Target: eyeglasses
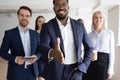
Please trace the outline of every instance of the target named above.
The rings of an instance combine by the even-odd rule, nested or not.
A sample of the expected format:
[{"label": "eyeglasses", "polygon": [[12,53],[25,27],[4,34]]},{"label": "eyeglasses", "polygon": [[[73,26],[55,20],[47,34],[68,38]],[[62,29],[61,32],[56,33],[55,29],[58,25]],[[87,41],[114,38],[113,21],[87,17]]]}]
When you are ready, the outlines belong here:
[{"label": "eyeglasses", "polygon": [[60,4],[61,3],[57,3],[54,5],[56,8],[67,7],[68,5],[68,3],[64,3]]}]

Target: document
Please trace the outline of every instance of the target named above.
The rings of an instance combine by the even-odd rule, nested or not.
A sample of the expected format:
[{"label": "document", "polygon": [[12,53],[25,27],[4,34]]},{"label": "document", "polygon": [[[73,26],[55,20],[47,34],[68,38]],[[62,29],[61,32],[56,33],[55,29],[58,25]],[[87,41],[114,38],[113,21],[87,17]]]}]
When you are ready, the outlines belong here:
[{"label": "document", "polygon": [[22,58],[26,59],[35,59],[37,57],[35,56],[29,56],[25,57]]}]

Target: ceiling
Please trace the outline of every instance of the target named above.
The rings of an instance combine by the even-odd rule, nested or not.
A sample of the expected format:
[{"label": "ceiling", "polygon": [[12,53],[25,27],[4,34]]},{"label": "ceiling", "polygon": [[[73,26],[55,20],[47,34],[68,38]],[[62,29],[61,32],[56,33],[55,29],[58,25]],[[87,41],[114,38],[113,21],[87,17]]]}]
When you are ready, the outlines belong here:
[{"label": "ceiling", "polygon": [[[41,8],[39,9],[44,8],[50,8],[52,5],[52,1],[54,0],[0,0],[0,5],[1,7],[0,8],[17,8],[14,6],[28,5],[33,7],[34,8]],[[69,4],[74,8],[80,8],[78,7],[87,8],[85,7],[89,8],[87,7],[92,8],[100,1],[98,0],[69,0]],[[4,7],[7,6],[9,7]]]},{"label": "ceiling", "polygon": [[[12,11],[16,11],[20,6],[24,5],[28,6],[35,11],[41,11],[39,10],[46,11],[51,11],[53,6],[52,3],[53,0],[0,0],[0,12]],[[108,7],[108,4],[110,2],[113,3],[113,1],[116,2],[120,0],[109,0],[109,2],[105,0],[69,0],[69,4],[71,9],[80,9],[84,10],[93,9],[104,7],[105,7],[105,5]],[[113,8],[113,5],[111,5],[109,4],[109,8],[112,6]],[[108,3],[106,4],[104,3]]]},{"label": "ceiling", "polygon": [[[2,12],[12,10],[13,11],[19,8],[19,6],[26,5],[30,7],[34,10],[37,11],[38,10],[42,10],[46,11],[47,9],[47,11],[52,10],[53,5],[52,2],[54,0],[0,0],[0,10],[1,12],[4,11]],[[89,9],[87,8],[92,9],[99,3],[99,0],[69,0],[69,4],[71,9],[78,9],[76,8]]]}]

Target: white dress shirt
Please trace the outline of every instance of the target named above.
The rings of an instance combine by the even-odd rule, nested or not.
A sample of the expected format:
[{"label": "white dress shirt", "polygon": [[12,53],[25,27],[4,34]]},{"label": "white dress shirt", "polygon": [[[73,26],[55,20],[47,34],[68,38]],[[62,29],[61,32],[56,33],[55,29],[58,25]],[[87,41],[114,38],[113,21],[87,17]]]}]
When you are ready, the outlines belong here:
[{"label": "white dress shirt", "polygon": [[65,59],[64,64],[67,64],[65,65],[69,64],[73,64],[77,62],[77,53],[76,52],[74,39],[72,27],[70,22],[70,18],[68,18],[67,24],[65,26],[63,25],[62,24],[57,18],[57,20],[61,33],[63,41],[65,53]]},{"label": "white dress shirt", "polygon": [[[25,54],[25,57],[27,57],[31,55],[30,52],[31,52],[30,49],[31,51],[30,40],[29,30],[28,28],[26,32],[24,32],[20,26],[18,27],[20,34],[20,35],[22,42]],[[25,61],[25,69],[27,65],[32,64],[27,61]]]},{"label": "white dress shirt", "polygon": [[110,74],[114,74],[114,60],[115,54],[114,51],[115,47],[114,43],[115,45],[114,40],[114,35],[112,31],[108,29],[102,29],[100,33],[97,33],[94,29],[93,31],[89,33],[89,36],[93,45],[94,50],[97,50],[99,52],[104,52],[109,54],[109,62],[108,73]]}]

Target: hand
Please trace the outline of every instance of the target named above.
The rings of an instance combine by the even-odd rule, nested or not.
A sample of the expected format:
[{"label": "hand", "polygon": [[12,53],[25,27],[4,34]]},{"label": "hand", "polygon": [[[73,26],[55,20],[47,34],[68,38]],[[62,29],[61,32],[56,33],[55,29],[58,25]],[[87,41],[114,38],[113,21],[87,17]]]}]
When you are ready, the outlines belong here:
[{"label": "hand", "polygon": [[24,60],[22,56],[17,56],[16,59],[16,63],[20,65],[24,64],[25,58]]},{"label": "hand", "polygon": [[96,61],[97,59],[97,51],[95,50],[93,50],[92,59],[91,61]]},{"label": "hand", "polygon": [[35,55],[30,56],[35,58],[31,58],[27,59],[26,60],[32,64],[36,62],[37,60],[37,56]]},{"label": "hand", "polygon": [[91,61],[96,61],[93,56],[92,57]]},{"label": "hand", "polygon": [[111,74],[107,74],[107,80],[111,80],[112,76]]},{"label": "hand", "polygon": [[44,78],[40,76],[40,78],[39,76],[37,80],[46,80]]},{"label": "hand", "polygon": [[53,49],[50,53],[50,57],[52,57],[56,60],[62,63],[63,64],[64,63],[64,59],[63,54],[60,48],[60,38],[57,38],[56,45],[55,44],[55,49]]}]

